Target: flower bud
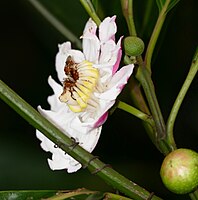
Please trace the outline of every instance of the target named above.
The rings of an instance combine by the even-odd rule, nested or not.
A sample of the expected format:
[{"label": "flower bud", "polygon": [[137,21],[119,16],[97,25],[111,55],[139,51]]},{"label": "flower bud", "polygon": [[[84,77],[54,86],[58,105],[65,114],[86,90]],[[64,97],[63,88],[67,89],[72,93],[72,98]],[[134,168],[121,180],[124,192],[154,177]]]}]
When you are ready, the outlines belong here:
[{"label": "flower bud", "polygon": [[144,50],[144,43],[140,38],[132,36],[129,36],[125,38],[124,41],[125,54],[129,56],[138,56],[142,54]]}]

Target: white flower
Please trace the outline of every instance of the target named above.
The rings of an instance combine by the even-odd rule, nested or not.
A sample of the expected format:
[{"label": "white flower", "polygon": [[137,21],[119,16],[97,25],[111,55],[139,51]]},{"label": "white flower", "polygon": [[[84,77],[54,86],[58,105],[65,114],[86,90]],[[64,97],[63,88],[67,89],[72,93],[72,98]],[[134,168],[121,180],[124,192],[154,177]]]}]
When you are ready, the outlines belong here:
[{"label": "white flower", "polygon": [[[100,24],[97,37],[97,26],[90,18],[86,25],[82,36],[83,52],[71,48],[70,41],[59,45],[59,51],[56,57],[56,69],[59,80],[63,84],[59,84],[49,77],[48,82],[54,92],[53,96],[48,97],[48,101],[51,107],[51,110],[44,110],[39,106],[38,108],[41,114],[47,118],[66,134],[74,139],[85,149],[90,152],[94,149],[100,136],[102,124],[106,121],[108,115],[108,111],[112,106],[133,71],[133,65],[128,65],[123,67],[117,72],[121,57],[121,37],[116,45],[115,40],[115,34],[117,31],[117,27],[115,23],[115,16],[105,18],[103,22]],[[51,169],[55,170],[60,169],[67,169],[68,172],[74,172],[81,168],[81,164],[79,163],[61,149],[56,147],[53,143],[40,132],[36,131],[37,136],[41,141],[41,147],[46,151],[50,151],[52,154],[52,159],[47,159]]]}]

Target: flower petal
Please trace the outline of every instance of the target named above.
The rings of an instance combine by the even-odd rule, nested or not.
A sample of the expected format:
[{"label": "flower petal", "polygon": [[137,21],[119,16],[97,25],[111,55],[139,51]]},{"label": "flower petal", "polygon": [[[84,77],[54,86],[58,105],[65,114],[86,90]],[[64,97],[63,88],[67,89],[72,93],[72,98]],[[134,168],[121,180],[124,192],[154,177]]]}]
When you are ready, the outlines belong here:
[{"label": "flower petal", "polygon": [[130,64],[130,65],[125,66],[120,69],[120,70],[116,72],[109,83],[107,87],[108,89],[102,93],[100,94],[98,94],[98,98],[103,99],[105,99],[109,101],[111,100],[115,100],[118,95],[121,91],[126,83],[127,83],[128,79],[132,73],[133,71],[134,65]]},{"label": "flower petal", "polygon": [[115,42],[112,40],[108,40],[107,42],[101,45],[101,51],[99,63],[101,64],[102,62],[102,64],[107,63],[112,67],[113,64],[115,63],[117,51]]},{"label": "flower petal", "polygon": [[59,49],[59,51],[56,56],[56,69],[58,77],[61,83],[64,80],[65,76],[65,74],[64,69],[66,60],[69,55],[73,57],[71,58],[75,58],[74,62],[78,63],[82,62],[85,58],[82,52],[78,50],[72,50],[71,48],[71,44],[70,42],[66,42],[62,44],[60,44],[58,45]]},{"label": "flower petal", "polygon": [[118,69],[119,67],[120,62],[122,55],[121,43],[122,37],[121,37],[118,42],[117,45],[117,59],[113,67],[112,74],[114,75]]},{"label": "flower petal", "polygon": [[100,79],[102,83],[103,83],[110,79],[115,73],[118,69],[120,62],[122,54],[121,45],[121,41],[122,37],[121,37],[116,45],[113,40],[110,40],[108,41],[102,45],[101,46],[101,51],[99,63],[98,65],[95,64],[94,66],[99,69],[100,69],[100,73],[101,77]]},{"label": "flower petal", "polygon": [[83,34],[84,35],[80,37],[84,40],[82,40],[83,52],[85,56],[85,59],[91,62],[96,63],[98,62],[99,55],[100,49],[100,43],[98,37],[96,35],[96,31],[97,27],[94,21],[90,18],[85,27]]},{"label": "flower petal", "polygon": [[117,97],[122,90],[128,79],[132,73],[134,66],[132,65],[128,65],[126,66],[121,68],[113,77],[107,86],[107,90],[102,93],[95,93],[95,95],[98,99],[99,105],[99,109],[96,113],[95,115],[94,126],[92,125],[93,127],[97,127],[102,125],[106,120],[108,116],[108,110],[112,107],[115,102]]},{"label": "flower petal", "polygon": [[50,140],[46,137],[39,131],[37,129],[36,134],[37,138],[41,140],[41,146],[44,150],[48,152],[48,151],[52,153],[52,159],[48,159],[48,163],[50,167],[52,170],[56,170],[67,169],[68,173],[71,173],[76,171],[81,168],[81,164],[79,163],[70,156],[63,151],[63,150],[59,148]]},{"label": "flower petal", "polygon": [[99,27],[99,37],[101,42],[103,43],[111,39],[115,40],[115,34],[117,31],[117,27],[115,22],[116,16],[114,16],[110,18],[110,17],[105,18],[101,23]]},{"label": "flower petal", "polygon": [[54,111],[59,111],[57,110],[62,109],[63,105],[64,107],[63,102],[62,104],[59,100],[58,102],[58,97],[59,97],[63,90],[62,86],[57,83],[57,82],[53,80],[51,76],[49,76],[48,81],[49,84],[53,90],[54,94],[48,97],[48,102],[50,105],[51,110]]},{"label": "flower petal", "polygon": [[71,48],[71,43],[69,42],[65,42],[65,43],[58,45],[59,51],[56,56],[56,69],[59,80],[62,82],[65,76],[64,69],[66,59],[68,56],[68,50],[72,49]]},{"label": "flower petal", "polygon": [[[98,68],[100,77],[97,83],[96,89],[88,101],[88,105],[80,112],[72,112],[69,108],[67,104],[59,101],[59,97],[63,91],[63,88],[50,77],[49,77],[48,81],[54,92],[54,94],[48,97],[48,101],[52,110],[44,110],[39,105],[38,111],[50,121],[66,135],[73,138],[85,149],[90,152],[94,149],[99,139],[101,133],[102,125],[106,120],[108,116],[108,110],[115,102],[116,98],[126,83],[133,70],[133,65],[126,66],[117,71],[121,57],[121,37],[116,45],[115,40],[115,34],[117,30],[117,27],[115,23],[115,16],[105,18],[99,27],[99,39],[97,36],[97,26],[90,18],[85,27],[82,38],[83,40],[83,52],[76,50],[72,50],[70,41],[59,45],[59,51],[56,56],[56,69],[58,77],[61,83],[66,78],[73,78],[66,75],[64,71],[66,59],[71,56],[75,63],[80,63],[86,60],[93,63],[94,67]],[[41,146],[44,150],[52,153],[52,158],[47,160],[51,169],[55,170],[58,169],[66,169],[69,173],[77,171],[81,166],[81,164],[55,145],[55,144],[37,130],[36,132],[37,136],[41,141]]]},{"label": "flower petal", "polygon": [[[43,109],[39,106],[38,108],[39,112],[55,125],[58,128],[64,133],[70,137],[74,138],[79,144],[81,146],[85,149],[90,152],[94,149],[97,143],[100,136],[101,130],[102,127],[97,128],[93,129],[93,127],[89,132],[83,133],[82,130],[83,123],[78,124],[76,123],[73,127],[71,121],[77,121],[75,120],[79,118],[77,114],[70,111],[65,104],[65,107],[64,107],[56,112],[49,110],[45,110]],[[52,160],[48,159],[48,163],[49,163],[51,169],[55,170],[62,169],[67,169],[69,173],[77,171],[80,167],[80,164],[60,149],[55,147],[54,143],[52,142],[46,137],[37,130],[37,136],[41,141],[41,146],[45,151],[49,151],[53,154],[52,156]]]},{"label": "flower petal", "polygon": [[103,125],[106,120],[107,120],[108,116],[108,112],[106,112],[95,122],[94,127],[98,127],[102,125],[102,123]]}]

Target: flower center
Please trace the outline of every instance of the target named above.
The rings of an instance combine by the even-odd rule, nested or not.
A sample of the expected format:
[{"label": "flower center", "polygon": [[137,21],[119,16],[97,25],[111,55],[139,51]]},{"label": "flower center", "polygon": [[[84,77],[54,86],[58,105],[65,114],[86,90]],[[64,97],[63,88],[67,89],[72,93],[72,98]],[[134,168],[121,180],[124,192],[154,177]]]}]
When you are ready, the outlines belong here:
[{"label": "flower center", "polygon": [[68,56],[66,60],[66,64],[65,65],[64,70],[66,77],[64,80],[63,85],[63,92],[60,96],[59,98],[61,102],[63,102],[67,103],[68,107],[74,112],[80,112],[84,110],[87,106],[88,104],[88,100],[90,99],[93,92],[97,83],[99,76],[99,74],[98,69],[94,68],[92,63],[86,60],[80,63],[75,63],[71,56]]}]

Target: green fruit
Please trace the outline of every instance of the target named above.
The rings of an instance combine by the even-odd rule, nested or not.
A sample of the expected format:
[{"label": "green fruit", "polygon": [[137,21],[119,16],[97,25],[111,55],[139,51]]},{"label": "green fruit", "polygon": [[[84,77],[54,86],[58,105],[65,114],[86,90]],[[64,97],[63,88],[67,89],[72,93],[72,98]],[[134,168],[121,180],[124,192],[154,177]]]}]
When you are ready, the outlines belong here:
[{"label": "green fruit", "polygon": [[130,37],[126,37],[124,40],[124,44],[125,54],[129,56],[138,56],[142,54],[144,50],[144,43],[140,38],[132,36],[128,36]]},{"label": "green fruit", "polygon": [[163,182],[166,187],[171,191],[178,194],[184,194],[189,193],[196,189],[198,186],[198,153],[192,150],[188,149],[182,149],[182,148],[174,151],[167,155],[164,160],[161,167],[160,174]]}]

